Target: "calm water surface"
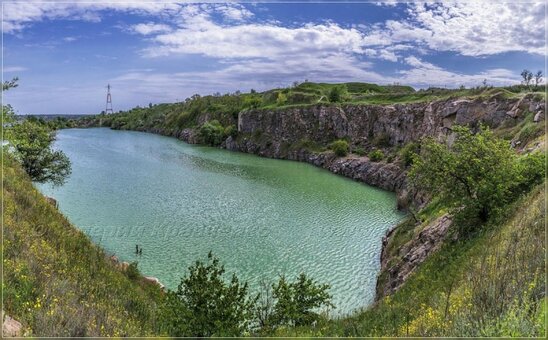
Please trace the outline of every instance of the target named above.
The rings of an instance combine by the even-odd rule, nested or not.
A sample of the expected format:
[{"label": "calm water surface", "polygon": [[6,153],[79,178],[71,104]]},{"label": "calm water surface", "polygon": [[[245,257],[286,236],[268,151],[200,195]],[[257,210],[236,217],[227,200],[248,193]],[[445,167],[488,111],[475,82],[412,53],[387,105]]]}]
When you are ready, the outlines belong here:
[{"label": "calm water surface", "polygon": [[[143,274],[158,277],[167,287],[175,289],[187,267],[199,258],[204,259],[210,250],[222,260],[229,274],[234,272],[255,290],[261,280],[275,281],[280,273],[292,278],[303,271],[320,281],[331,284],[337,313],[346,313],[373,301],[382,235],[404,215],[395,210],[395,194],[360,184],[304,163],[269,159],[208,147],[190,145],[172,138],[144,133],[97,128],[60,130],[57,136],[56,147],[64,151],[71,159],[73,172],[66,185],[56,188],[41,184],[41,191],[58,199],[60,208],[70,220],[110,253],[114,253],[123,261],[137,261]],[[142,256],[134,255],[136,243],[143,247]]]}]

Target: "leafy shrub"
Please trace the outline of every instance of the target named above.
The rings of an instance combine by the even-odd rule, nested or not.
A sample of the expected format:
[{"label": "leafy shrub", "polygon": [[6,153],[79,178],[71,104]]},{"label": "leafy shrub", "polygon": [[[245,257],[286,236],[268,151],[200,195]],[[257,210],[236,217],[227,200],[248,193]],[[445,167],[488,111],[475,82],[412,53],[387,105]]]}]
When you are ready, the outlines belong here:
[{"label": "leafy shrub", "polygon": [[331,144],[331,148],[337,156],[342,157],[346,156],[348,154],[349,150],[349,145],[347,141],[345,140],[336,140]]},{"label": "leafy shrub", "polygon": [[400,156],[404,165],[408,166],[412,165],[414,156],[419,153],[420,149],[420,144],[415,142],[410,142],[405,145],[400,151]]},{"label": "leafy shrub", "polygon": [[329,92],[328,97],[328,98],[331,103],[335,103],[342,102],[347,94],[347,90],[346,85],[341,85],[343,86],[333,86]]},{"label": "leafy shrub", "polygon": [[126,276],[130,279],[133,280],[135,280],[141,276],[141,275],[138,269],[138,263],[136,262],[131,262],[125,271]]},{"label": "leafy shrub", "polygon": [[261,106],[262,104],[262,100],[260,97],[256,96],[248,96],[244,99],[243,106],[245,108],[257,108]]},{"label": "leafy shrub", "polygon": [[362,147],[357,147],[353,150],[353,154],[354,153],[360,156],[364,156],[366,153],[365,149]]},{"label": "leafy shrub", "polygon": [[546,160],[545,153],[541,152],[536,152],[531,154],[525,155],[519,158],[518,163],[518,171],[520,175],[518,180],[517,180],[513,189],[514,195],[519,195],[528,192],[530,189],[539,184],[546,178]]},{"label": "leafy shrub", "polygon": [[216,146],[221,144],[223,140],[225,130],[221,124],[217,120],[213,120],[203,124],[200,129],[200,135],[204,143],[212,146]]},{"label": "leafy shrub", "polygon": [[279,105],[284,105],[287,101],[287,95],[282,92],[279,92],[277,96],[276,103]]},{"label": "leafy shrub", "polygon": [[224,130],[224,134],[226,137],[230,136],[234,138],[236,137],[238,133],[238,129],[233,125],[228,125]]},{"label": "leafy shrub", "polygon": [[180,337],[185,336],[199,337],[222,336],[240,336],[248,329],[254,300],[249,299],[247,295],[248,289],[247,283],[241,284],[234,274],[228,284],[223,278],[225,271],[224,266],[219,263],[219,259],[210,253],[206,263],[199,261],[189,268],[189,274],[182,278],[177,290],[168,292],[165,303],[162,307],[161,315],[163,327],[170,336]]},{"label": "leafy shrub", "polygon": [[369,159],[374,162],[377,162],[383,159],[384,157],[384,153],[380,150],[375,150],[369,153]]},{"label": "leafy shrub", "polygon": [[330,286],[326,284],[320,285],[304,274],[300,274],[296,282],[291,283],[286,281],[284,276],[281,277],[278,283],[273,285],[273,297],[277,300],[274,308],[274,312],[272,316],[276,325],[281,325],[300,326],[309,325],[318,320],[320,316],[316,311],[322,307],[334,307],[331,302],[332,297],[328,292]]}]

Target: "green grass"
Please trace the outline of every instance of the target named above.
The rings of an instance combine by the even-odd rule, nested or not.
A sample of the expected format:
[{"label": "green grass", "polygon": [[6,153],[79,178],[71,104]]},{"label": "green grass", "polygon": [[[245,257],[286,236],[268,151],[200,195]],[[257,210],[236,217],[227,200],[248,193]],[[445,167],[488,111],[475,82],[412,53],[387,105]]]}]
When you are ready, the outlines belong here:
[{"label": "green grass", "polygon": [[157,334],[155,311],[162,294],[157,287],[145,284],[138,278],[131,280],[111,263],[102,249],[94,245],[85,234],[78,230],[34,188],[28,176],[8,155],[4,155],[3,164],[3,287],[4,309],[6,313],[22,323],[25,336],[141,336]]}]

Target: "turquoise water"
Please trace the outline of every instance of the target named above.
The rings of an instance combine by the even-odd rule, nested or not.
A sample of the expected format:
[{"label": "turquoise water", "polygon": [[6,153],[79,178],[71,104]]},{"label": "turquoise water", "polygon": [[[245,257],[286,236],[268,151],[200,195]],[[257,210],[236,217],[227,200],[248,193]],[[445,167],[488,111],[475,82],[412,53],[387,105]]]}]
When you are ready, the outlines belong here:
[{"label": "turquoise water", "polygon": [[[331,284],[337,313],[346,313],[373,301],[382,235],[404,216],[395,209],[395,194],[366,186],[304,163],[270,159],[208,147],[190,145],[175,139],[152,134],[96,128],[92,129],[67,129],[58,132],[56,146],[68,155],[72,162],[73,172],[66,185],[56,188],[41,184],[40,188],[45,194],[57,198],[61,210],[70,220],[110,253],[114,253],[123,261],[137,261],[143,274],[157,277],[168,287],[174,290],[188,267],[198,258],[204,259],[210,250],[221,259],[229,273],[235,272],[240,278],[249,282],[253,291],[262,279],[273,283],[281,273],[293,278],[302,271],[322,282]],[[143,253],[139,256],[134,253],[136,244],[142,245]]]}]

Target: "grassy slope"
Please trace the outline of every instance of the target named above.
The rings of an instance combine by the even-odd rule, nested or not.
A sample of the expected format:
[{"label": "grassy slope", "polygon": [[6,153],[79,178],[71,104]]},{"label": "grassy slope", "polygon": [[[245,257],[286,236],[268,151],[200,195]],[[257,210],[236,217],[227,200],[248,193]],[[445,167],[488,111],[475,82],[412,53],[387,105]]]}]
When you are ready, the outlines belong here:
[{"label": "grassy slope", "polygon": [[349,336],[545,336],[545,234],[546,202],[545,187],[541,185],[509,208],[506,218],[487,227],[483,233],[467,240],[455,242],[447,242],[440,251],[431,256],[409,279],[398,292],[380,301],[371,308],[342,319],[326,321],[314,329],[281,330],[277,335],[298,336],[326,335]]},{"label": "grassy slope", "polygon": [[26,335],[45,336],[116,336],[145,335],[155,333],[154,311],[160,296],[159,289],[132,281],[112,265],[101,249],[91,243],[87,236],[72,226],[33,186],[27,175],[12,159],[5,155],[3,166],[3,292],[4,309],[7,314],[22,322]]}]

